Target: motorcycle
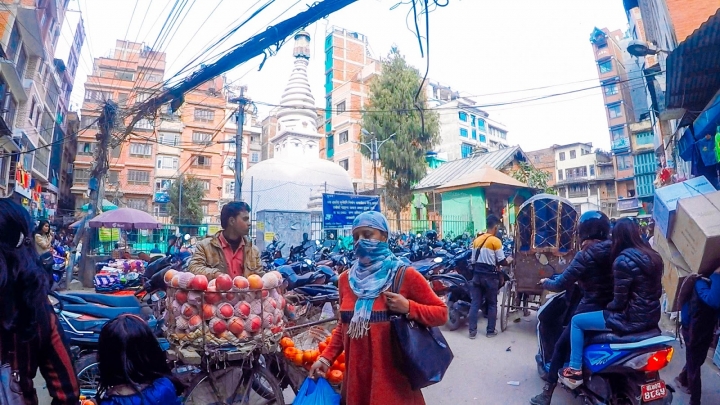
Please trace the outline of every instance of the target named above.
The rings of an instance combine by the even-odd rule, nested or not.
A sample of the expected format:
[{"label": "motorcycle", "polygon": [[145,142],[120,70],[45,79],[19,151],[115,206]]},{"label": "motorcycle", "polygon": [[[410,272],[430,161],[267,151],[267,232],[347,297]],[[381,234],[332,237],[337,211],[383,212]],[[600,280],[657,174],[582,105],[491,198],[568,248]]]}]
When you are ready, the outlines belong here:
[{"label": "motorcycle", "polygon": [[[674,390],[660,378],[659,371],[669,364],[673,356],[674,350],[669,344],[674,338],[661,335],[661,331],[657,328],[646,332],[620,336],[606,332],[587,333],[585,347],[583,351],[583,382],[577,384],[563,385],[577,396],[581,396],[587,405],[613,404],[648,405],[671,405]],[[562,331],[562,321],[567,322],[576,298],[571,297],[574,292],[562,292],[549,297],[544,305],[539,308],[537,332],[539,348],[536,360],[541,378],[546,378],[554,345]],[[557,325],[559,319],[561,324]]]}]

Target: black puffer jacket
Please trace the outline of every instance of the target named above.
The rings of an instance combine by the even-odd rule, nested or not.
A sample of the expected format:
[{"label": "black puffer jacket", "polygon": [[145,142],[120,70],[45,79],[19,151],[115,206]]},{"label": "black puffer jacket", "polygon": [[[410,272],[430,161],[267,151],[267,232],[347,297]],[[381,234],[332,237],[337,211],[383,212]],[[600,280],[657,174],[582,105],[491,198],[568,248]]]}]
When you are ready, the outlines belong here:
[{"label": "black puffer jacket", "polygon": [[552,280],[547,281],[542,285],[546,289],[552,291],[561,291],[569,289],[576,281],[583,292],[583,297],[578,306],[576,313],[604,310],[613,297],[613,283],[611,249],[612,242],[609,240],[592,242],[579,251],[562,274]]},{"label": "black puffer jacket", "polygon": [[654,264],[648,255],[635,248],[629,248],[622,251],[613,263],[614,285],[614,298],[603,313],[607,324],[616,334],[626,334],[643,332],[657,327],[661,316],[660,298],[662,293],[661,279],[663,270],[661,264]]}]

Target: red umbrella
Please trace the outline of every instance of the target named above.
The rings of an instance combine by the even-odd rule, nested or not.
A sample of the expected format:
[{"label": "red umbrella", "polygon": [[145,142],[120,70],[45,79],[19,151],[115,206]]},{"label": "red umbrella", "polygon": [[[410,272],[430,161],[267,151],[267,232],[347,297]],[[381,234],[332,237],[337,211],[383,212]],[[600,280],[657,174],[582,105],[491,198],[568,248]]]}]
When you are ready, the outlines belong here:
[{"label": "red umbrella", "polygon": [[130,208],[120,208],[115,210],[105,212],[89,221],[90,227],[97,228],[143,229],[158,229],[163,226],[154,217],[147,213],[142,211]]}]

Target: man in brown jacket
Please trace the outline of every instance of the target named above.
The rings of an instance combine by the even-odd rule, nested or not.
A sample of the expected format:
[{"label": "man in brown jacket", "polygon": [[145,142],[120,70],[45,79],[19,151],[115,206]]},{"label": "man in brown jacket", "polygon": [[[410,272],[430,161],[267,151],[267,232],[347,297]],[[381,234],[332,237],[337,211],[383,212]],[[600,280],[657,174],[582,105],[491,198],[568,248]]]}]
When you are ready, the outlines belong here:
[{"label": "man in brown jacket", "polygon": [[244,202],[232,202],[223,206],[221,213],[221,225],[223,229],[211,238],[207,238],[197,243],[195,251],[188,265],[188,269],[191,273],[204,275],[211,280],[224,273],[229,275],[233,278],[241,275],[247,277],[252,274],[262,275],[263,271],[259,250],[254,246],[248,237],[250,226],[250,206]]}]

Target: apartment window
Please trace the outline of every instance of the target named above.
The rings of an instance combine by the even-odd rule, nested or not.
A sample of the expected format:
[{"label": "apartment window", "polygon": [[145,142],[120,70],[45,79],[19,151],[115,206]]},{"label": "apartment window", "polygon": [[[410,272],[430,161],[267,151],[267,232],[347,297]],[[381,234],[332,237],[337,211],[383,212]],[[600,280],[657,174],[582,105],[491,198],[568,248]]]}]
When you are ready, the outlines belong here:
[{"label": "apartment window", "polygon": [[116,71],[114,74],[115,79],[117,79],[125,81],[133,81],[134,79],[134,75],[132,72],[128,72]]},{"label": "apartment window", "polygon": [[569,153],[570,159],[575,159],[576,157],[576,152],[575,150],[571,150]]},{"label": "apartment window", "polygon": [[583,148],[581,150],[581,154],[582,156],[587,155],[588,155],[592,152],[591,151]]},{"label": "apartment window", "polygon": [[214,110],[207,109],[195,108],[194,111],[194,120],[197,121],[211,122],[215,120],[214,119],[215,114]]},{"label": "apartment window", "polygon": [[601,74],[611,72],[613,69],[612,62],[611,58],[607,60],[602,62],[598,62],[598,66]]},{"label": "apartment window", "polygon": [[127,207],[142,211],[147,211],[147,200],[143,199],[128,199],[127,202]]},{"label": "apartment window", "polygon": [[610,131],[612,140],[617,140],[625,137],[624,127],[620,127],[612,128]]},{"label": "apartment window", "polygon": [[20,48],[21,40],[20,32],[18,27],[19,21],[16,20],[15,24],[13,26],[7,47],[6,46],[5,52],[8,60],[14,61]]},{"label": "apartment window", "polygon": [[608,112],[610,118],[617,118],[622,116],[622,111],[621,106],[618,102],[618,104],[609,105],[607,106]]},{"label": "apartment window", "polygon": [[169,215],[167,204],[164,204],[160,203],[162,204],[154,204],[153,208],[154,212],[153,211],[154,216],[159,217],[168,217]]},{"label": "apartment window", "polygon": [[94,153],[95,147],[95,143],[93,142],[79,142],[78,145],[78,155],[92,156]]},{"label": "apartment window", "polygon": [[632,164],[631,157],[630,155],[620,155],[616,156],[618,170],[627,170],[632,168]]},{"label": "apartment window", "polygon": [[74,171],[73,176],[73,180],[75,184],[86,184],[90,178],[91,174],[91,173],[90,169],[80,168],[75,168]]},{"label": "apartment window", "polygon": [[204,191],[209,191],[210,189],[210,184],[211,184],[210,180],[202,179],[197,179],[200,184],[201,184]]},{"label": "apartment window", "polygon": [[212,135],[211,133],[199,132],[193,132],[192,135],[192,143],[194,144],[205,145],[209,145],[212,141]]},{"label": "apartment window", "polygon": [[160,133],[159,136],[159,140],[160,144],[166,145],[169,146],[173,146],[175,147],[179,145],[180,137],[180,135],[175,133]]},{"label": "apartment window", "polygon": [[562,181],[563,179],[563,172],[562,170],[558,170],[557,173],[557,177],[559,181]]},{"label": "apartment window", "polygon": [[27,54],[24,49],[21,49],[16,64],[16,71],[21,79],[24,79],[25,70],[27,65],[28,58]]},{"label": "apartment window", "polygon": [[468,118],[467,113],[460,111],[459,114],[459,120],[463,122],[467,122]]},{"label": "apartment window", "polygon": [[253,152],[250,159],[251,163],[255,163],[259,162],[259,153],[255,152]]},{"label": "apartment window", "polygon": [[150,171],[132,170],[128,170],[128,184],[149,184],[150,180]]},{"label": "apartment window", "polygon": [[224,191],[225,194],[234,194],[235,188],[235,181],[226,181]]},{"label": "apartment window", "polygon": [[618,89],[617,84],[613,83],[611,84],[607,84],[603,86],[605,96],[610,96],[618,94]]},{"label": "apartment window", "polygon": [[471,128],[471,135],[472,139],[477,139],[477,130],[473,128],[472,130]]},{"label": "apartment window", "polygon": [[208,204],[202,204],[201,207],[202,214],[207,217],[209,208]]},{"label": "apartment window", "polygon": [[598,50],[603,49],[607,47],[607,43],[605,42],[601,43],[598,43],[596,46]]},{"label": "apartment window", "polygon": [[471,126],[475,126],[476,124],[476,116],[472,115],[470,115],[471,122],[470,120],[470,122]]},{"label": "apartment window", "polygon": [[130,155],[136,157],[142,157],[144,158],[152,156],[152,144],[132,143],[130,145]]},{"label": "apartment window", "polygon": [[255,135],[251,135],[250,138],[250,143],[253,144],[260,143],[260,139],[259,136]]},{"label": "apartment window", "polygon": [[636,194],[636,190],[634,189],[628,189],[627,192],[627,196],[628,198],[632,198],[635,197]]},{"label": "apartment window", "polygon": [[170,179],[157,179],[156,177],[155,184],[155,192],[161,192],[169,190],[172,184],[172,180]]},{"label": "apartment window", "polygon": [[576,184],[568,186],[569,192],[569,197],[584,197],[588,196],[588,185],[584,183],[579,183],[581,184]]},{"label": "apartment window", "polygon": [[205,168],[209,168],[211,165],[211,156],[198,155],[194,157],[193,165],[196,166]]},{"label": "apartment window", "polygon": [[486,135],[480,134],[479,137],[479,141],[483,143],[487,142],[486,141]]},{"label": "apartment window", "polygon": [[80,129],[93,128],[97,128],[97,125],[98,117],[87,116],[83,116],[81,120]]},{"label": "apartment window", "polygon": [[344,169],[347,171],[348,169],[349,171],[349,161],[348,159],[344,159],[340,161],[339,160],[339,165]]},{"label": "apartment window", "polygon": [[587,168],[586,166],[582,166],[580,167],[570,168],[565,170],[566,179],[571,180],[569,179],[583,178],[587,177]]},{"label": "apartment window", "polygon": [[473,146],[469,144],[463,143],[461,143],[461,158],[466,158],[472,156],[473,152]]},{"label": "apartment window", "polygon": [[348,142],[349,140],[349,134],[347,130],[342,132],[339,135],[339,144],[343,144]]},{"label": "apartment window", "polygon": [[344,100],[336,105],[336,110],[337,114],[340,114],[346,111],[346,103]]},{"label": "apartment window", "polygon": [[135,96],[135,103],[138,103],[143,102],[149,99],[150,95],[149,93],[137,93]]},{"label": "apartment window", "polygon": [[477,121],[477,126],[481,131],[485,131],[485,121],[482,119],[478,118]]},{"label": "apartment window", "polygon": [[463,137],[467,138],[468,136],[468,130],[465,128],[460,128],[460,136]]},{"label": "apartment window", "polygon": [[134,128],[139,129],[149,130],[153,130],[154,126],[152,121],[148,119],[141,119],[135,124]]},{"label": "apartment window", "polygon": [[234,157],[228,157],[226,160],[225,166],[231,171],[234,171],[234,168],[236,160]]},{"label": "apartment window", "polygon": [[559,155],[559,159],[560,161],[564,161],[565,159],[565,152],[560,152]]},{"label": "apartment window", "polygon": [[178,169],[179,164],[179,160],[177,157],[169,156],[157,156],[157,169]]},{"label": "apartment window", "polygon": [[107,181],[109,185],[118,185],[119,183],[119,171],[108,171]]},{"label": "apartment window", "polygon": [[590,176],[595,176],[595,166],[593,165],[589,165],[589,172]]}]

